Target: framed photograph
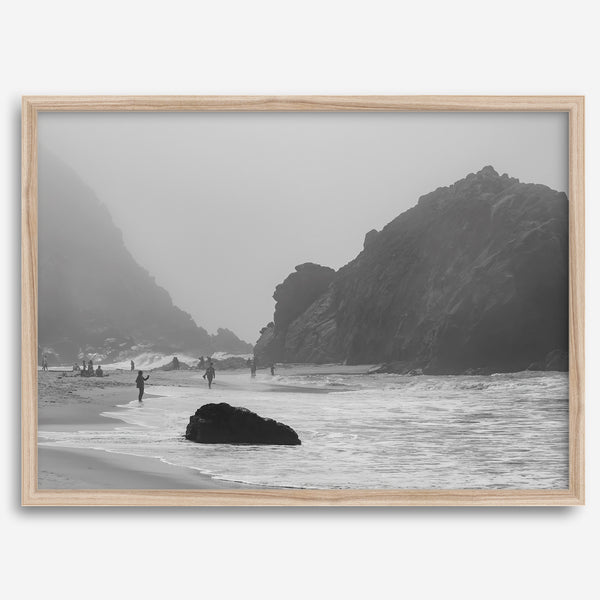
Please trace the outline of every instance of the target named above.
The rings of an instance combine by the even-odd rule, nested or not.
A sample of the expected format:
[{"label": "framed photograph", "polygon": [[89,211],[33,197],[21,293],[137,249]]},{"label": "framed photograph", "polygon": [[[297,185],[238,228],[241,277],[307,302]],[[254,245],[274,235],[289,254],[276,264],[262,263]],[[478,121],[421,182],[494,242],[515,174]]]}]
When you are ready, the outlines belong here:
[{"label": "framed photograph", "polygon": [[577,96],[309,96],[284,97],[150,96],[23,97],[22,130],[22,505],[187,506],[263,505],[430,505],[562,506],[584,504],[584,98]]}]

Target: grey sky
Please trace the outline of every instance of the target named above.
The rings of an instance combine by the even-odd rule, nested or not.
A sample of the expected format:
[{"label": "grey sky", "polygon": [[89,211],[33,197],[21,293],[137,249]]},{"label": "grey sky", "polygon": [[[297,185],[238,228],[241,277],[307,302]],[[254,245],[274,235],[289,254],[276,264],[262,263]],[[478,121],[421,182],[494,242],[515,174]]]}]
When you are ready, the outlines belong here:
[{"label": "grey sky", "polygon": [[49,150],[72,167],[108,207],[131,253],[171,295],[175,304],[192,314],[197,323],[212,332],[226,326],[251,343],[258,338],[258,330],[272,318],[274,289],[299,263],[312,261],[338,269],[358,254],[367,231],[380,228],[416,202],[419,196],[456,181],[488,164],[522,181],[546,184],[556,190],[568,192],[568,121],[565,113],[42,113],[39,117],[40,154]]}]

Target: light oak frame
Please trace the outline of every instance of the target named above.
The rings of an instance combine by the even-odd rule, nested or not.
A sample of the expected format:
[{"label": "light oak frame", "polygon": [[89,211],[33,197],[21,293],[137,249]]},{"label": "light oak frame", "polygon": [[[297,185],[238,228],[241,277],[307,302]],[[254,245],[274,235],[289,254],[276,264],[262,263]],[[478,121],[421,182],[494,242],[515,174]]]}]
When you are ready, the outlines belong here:
[{"label": "light oak frame", "polygon": [[[22,369],[21,376],[22,504],[26,506],[42,505],[49,506],[326,506],[564,506],[584,504],[584,216],[584,97],[580,96],[29,96],[22,99]],[[216,111],[419,111],[493,112],[514,111],[537,112],[567,112],[569,116],[569,378],[569,488],[562,490],[358,490],[278,490],[256,489],[216,490],[39,490],[37,463],[37,293],[38,289],[37,218],[38,179],[37,162],[38,112],[56,112],[107,111],[133,112]]]}]

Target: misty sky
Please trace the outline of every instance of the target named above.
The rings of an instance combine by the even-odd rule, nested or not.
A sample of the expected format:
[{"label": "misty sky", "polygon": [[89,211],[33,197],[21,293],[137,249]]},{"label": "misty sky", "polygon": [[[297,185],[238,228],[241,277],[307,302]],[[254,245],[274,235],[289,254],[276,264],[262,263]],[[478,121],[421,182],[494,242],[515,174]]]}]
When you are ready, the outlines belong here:
[{"label": "misty sky", "polygon": [[566,113],[307,113],[40,113],[39,118],[40,155],[49,150],[74,169],[108,207],[132,255],[170,293],[174,303],[191,314],[198,324],[213,332],[224,326],[254,344],[260,328],[273,318],[273,289],[299,264],[310,261],[339,269],[361,251],[365,233],[383,226],[435,188],[447,185],[489,164],[525,182],[543,183],[559,191],[568,192],[568,121]]}]

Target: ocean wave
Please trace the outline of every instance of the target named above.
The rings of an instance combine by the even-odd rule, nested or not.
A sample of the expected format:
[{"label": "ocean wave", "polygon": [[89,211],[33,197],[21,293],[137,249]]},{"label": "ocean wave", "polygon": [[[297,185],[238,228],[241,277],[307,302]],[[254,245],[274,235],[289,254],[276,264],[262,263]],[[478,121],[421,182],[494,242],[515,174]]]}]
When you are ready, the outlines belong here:
[{"label": "ocean wave", "polygon": [[[514,375],[455,377],[337,374],[330,373],[297,375],[283,373],[272,379],[281,385],[319,387],[341,382],[346,388],[323,394],[310,394],[287,389],[265,392],[262,386],[240,388],[238,375],[222,374],[222,378],[233,385],[218,389],[155,386],[161,397],[150,397],[140,406],[136,400],[123,406],[123,410],[106,413],[124,420],[123,426],[100,431],[40,432],[41,444],[96,448],[118,453],[159,458],[168,464],[192,468],[217,479],[254,485],[299,488],[441,488],[564,487],[568,481],[568,380],[567,374]],[[303,445],[294,447],[215,445],[195,444],[184,439],[185,428],[196,408],[208,401],[241,405],[260,414],[287,424],[297,431]]]}]

